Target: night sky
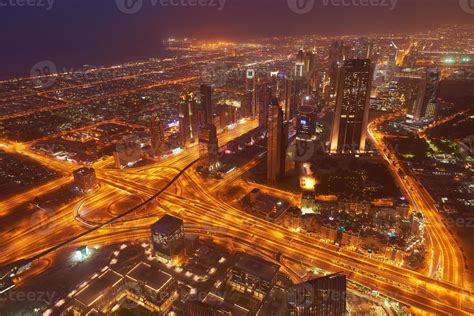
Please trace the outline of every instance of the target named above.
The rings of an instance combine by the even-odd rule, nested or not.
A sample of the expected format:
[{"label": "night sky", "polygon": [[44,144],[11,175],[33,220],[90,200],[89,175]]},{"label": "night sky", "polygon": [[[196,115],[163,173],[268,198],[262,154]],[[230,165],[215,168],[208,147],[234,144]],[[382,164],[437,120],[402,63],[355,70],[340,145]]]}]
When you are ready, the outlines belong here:
[{"label": "night sky", "polygon": [[[313,10],[305,15],[296,14],[289,9],[287,0],[227,0],[222,11],[215,7],[169,7],[158,6],[152,7],[151,0],[144,0],[143,8],[137,14],[125,14],[119,11],[115,0],[55,0],[51,10],[38,7],[23,7],[1,6],[4,3],[27,0],[0,0],[0,77],[4,78],[16,75],[28,74],[32,65],[41,60],[53,60],[59,69],[87,64],[97,65],[114,63],[162,55],[162,40],[170,35],[179,36],[196,36],[204,38],[229,39],[243,39],[275,35],[320,34],[328,35],[347,34],[363,34],[369,32],[397,32],[421,30],[448,23],[474,23],[474,14],[468,14],[461,9],[459,1],[471,1],[474,9],[474,0],[399,0],[393,12],[387,7],[345,7],[323,6],[323,0],[317,0]],[[46,2],[48,0],[28,0]],[[378,0],[390,2],[394,0]],[[220,0],[206,0],[216,2]]]}]

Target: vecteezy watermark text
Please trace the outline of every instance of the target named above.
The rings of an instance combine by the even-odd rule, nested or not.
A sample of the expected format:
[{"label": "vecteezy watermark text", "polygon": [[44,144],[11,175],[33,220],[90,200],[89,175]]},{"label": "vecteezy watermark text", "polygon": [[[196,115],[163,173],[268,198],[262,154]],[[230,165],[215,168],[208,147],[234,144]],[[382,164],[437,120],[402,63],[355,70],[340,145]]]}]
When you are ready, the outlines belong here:
[{"label": "vecteezy watermark text", "polygon": [[[220,11],[224,9],[227,0],[146,0],[147,1],[149,1],[151,6],[154,7],[207,7],[216,8]],[[122,0],[116,0],[116,4],[118,9],[123,13],[128,14],[135,14],[139,12],[143,7],[145,3],[145,0]]]},{"label": "vecteezy watermark text", "polygon": [[48,11],[52,9],[54,4],[55,0],[0,0],[0,8],[5,7],[29,7],[44,8]]},{"label": "vecteezy watermark text", "polygon": [[[317,0],[321,1],[322,6],[327,7],[331,6],[336,7],[378,7],[387,8],[390,10],[394,10],[399,0]],[[289,8],[294,12],[298,14],[304,14],[308,13],[314,9],[316,2],[316,0],[287,0]]]},{"label": "vecteezy watermark text", "polygon": [[41,291],[10,291],[0,297],[0,302],[18,303],[25,302],[42,303],[50,305],[54,303],[54,301],[57,297],[57,292]]}]

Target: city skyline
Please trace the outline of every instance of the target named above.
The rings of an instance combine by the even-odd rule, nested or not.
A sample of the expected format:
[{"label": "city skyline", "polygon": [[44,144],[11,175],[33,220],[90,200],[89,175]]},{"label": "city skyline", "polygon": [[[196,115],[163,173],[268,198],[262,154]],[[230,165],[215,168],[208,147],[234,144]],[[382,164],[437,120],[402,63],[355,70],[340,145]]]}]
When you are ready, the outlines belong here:
[{"label": "city skyline", "polygon": [[[24,33],[34,18],[1,37],[7,44],[4,73],[8,78],[0,82],[0,315],[92,315],[235,316],[474,315],[474,35],[474,25],[464,19],[474,16],[474,2],[462,0],[452,2],[391,0],[299,0],[244,2],[204,0],[117,0],[88,6],[87,1],[69,6],[53,1],[0,0],[0,15],[9,12],[48,17],[43,24]],[[22,41],[39,43],[48,28],[48,38],[25,53]],[[29,64],[26,74],[7,75],[8,69],[19,69]],[[424,30],[429,17],[436,19],[431,27]],[[86,20],[83,10],[96,8]],[[391,32],[395,19],[399,28]],[[314,31],[316,26],[329,31]]]},{"label": "city skyline", "polygon": [[[14,5],[16,0],[9,0],[0,6],[0,27],[10,30],[2,36],[1,66],[0,79],[27,75],[34,64],[42,60],[51,60],[61,69],[77,69],[84,65],[107,65],[167,55],[163,42],[170,37],[195,37],[205,39],[234,40],[238,41],[283,35],[312,34],[335,36],[356,34],[367,35],[379,31],[385,33],[423,32],[441,24],[460,23],[472,23],[472,13],[468,0],[456,0],[451,2],[440,0],[395,0],[395,9],[391,9],[393,1],[381,0],[374,6],[343,5],[338,1],[332,2],[305,0],[304,3],[314,3],[314,8],[303,14],[297,14],[291,8],[296,0],[256,1],[249,0],[245,3],[227,0],[223,9],[219,11],[219,2],[215,1],[215,6],[200,6],[194,7],[168,4],[162,7],[158,1],[142,0],[142,9],[135,14],[125,14],[119,9],[125,0],[111,0],[100,2],[88,0],[72,4],[57,0],[51,3],[44,1],[43,5],[25,6]],[[336,23],[342,19],[347,23]],[[121,34],[112,37],[107,34]],[[82,22],[87,15],[87,23]],[[277,23],[283,20],[287,23]]]}]

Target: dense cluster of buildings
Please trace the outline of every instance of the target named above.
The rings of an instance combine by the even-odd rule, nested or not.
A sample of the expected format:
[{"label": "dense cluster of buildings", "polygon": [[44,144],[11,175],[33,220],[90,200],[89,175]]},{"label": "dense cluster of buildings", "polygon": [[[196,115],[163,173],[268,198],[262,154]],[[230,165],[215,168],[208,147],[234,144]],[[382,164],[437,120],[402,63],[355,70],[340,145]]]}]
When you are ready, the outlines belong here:
[{"label": "dense cluster of buildings", "polygon": [[[240,315],[260,315],[259,311],[266,301],[275,299],[273,292],[275,288],[283,285],[278,281],[280,265],[248,254],[237,253],[226,273],[219,289],[206,295],[203,301],[189,300],[185,305],[186,315],[205,315],[200,313],[205,311],[212,315]],[[316,310],[333,315],[344,315],[346,311],[346,277],[340,274],[315,279],[286,289],[287,295],[285,299],[288,303],[288,309],[291,315],[308,315],[303,311]],[[185,240],[181,233],[182,221],[169,216],[165,216],[152,226],[154,248],[158,249],[156,254],[161,257],[164,252],[174,252],[172,243],[182,244]],[[165,233],[164,227],[169,227],[167,234],[162,234],[160,239],[156,238],[157,225],[161,227],[160,232]],[[302,293],[302,289],[308,289],[308,284],[311,284],[311,293]],[[323,295],[327,292],[331,292],[331,296]]]},{"label": "dense cluster of buildings", "polygon": [[168,310],[172,303],[177,297],[177,287],[176,280],[169,274],[150,264],[141,261],[125,273],[121,273],[108,268],[99,275],[88,282],[81,290],[74,294],[71,301],[63,310],[61,315],[107,315],[112,313],[129,312],[131,306],[137,314],[163,313]]},{"label": "dense cluster of buildings", "polygon": [[[281,274],[279,261],[271,258],[264,259],[245,253],[237,253],[226,259],[209,245],[186,251],[184,247],[185,240],[183,222],[177,218],[166,215],[151,226],[153,253],[159,260],[141,259],[133,263],[126,259],[127,265],[118,264],[113,267],[106,267],[84,282],[64,300],[49,311],[51,315],[107,315],[117,313],[131,313],[135,315],[193,315],[197,316],[212,315],[226,316],[237,315],[264,315],[270,306],[279,305],[282,312],[295,316],[314,315],[346,315],[348,309],[347,302],[347,285],[346,276],[340,273],[313,278],[295,285]],[[189,267],[189,261],[195,270],[199,261],[200,269],[205,268],[213,274],[210,281],[215,286],[209,287],[206,281],[180,276],[177,272]],[[198,293],[188,293],[185,289],[190,286],[197,287]],[[169,263],[177,256],[181,256],[181,263],[177,265]],[[220,265],[218,270],[207,265]],[[221,260],[215,262],[214,257]]]},{"label": "dense cluster of buildings", "polygon": [[[103,88],[98,77],[87,84],[88,88],[69,88],[71,78],[66,74],[58,75],[57,84],[67,88],[48,91],[20,80],[27,90],[39,91],[43,96],[25,94],[23,102],[17,101],[15,110],[3,100],[0,104],[3,125],[1,135],[16,141],[33,141],[33,149],[79,165],[89,165],[111,155],[116,169],[132,167],[148,160],[156,160],[196,145],[199,153],[199,171],[206,175],[221,175],[230,170],[224,162],[223,153],[235,154],[248,144],[257,143],[266,150],[264,177],[269,185],[278,186],[290,175],[298,176],[301,192],[301,205],[294,207],[287,201],[255,189],[246,195],[243,204],[249,213],[297,232],[307,234],[325,242],[401,265],[418,266],[425,254],[425,220],[422,214],[410,208],[404,199],[368,199],[364,196],[316,196],[315,188],[319,183],[313,169],[315,153],[321,153],[326,157],[364,157],[381,161],[368,149],[367,130],[372,109],[405,113],[401,124],[422,137],[421,127],[434,121],[443,106],[439,91],[445,77],[469,80],[473,54],[447,52],[445,47],[408,43],[406,38],[360,38],[309,49],[294,50],[298,42],[282,47],[266,43],[252,46],[259,52],[239,55],[237,47],[222,54],[224,62],[218,77],[201,84],[194,80],[177,87],[175,83],[124,96],[118,92],[139,90],[156,82],[171,81],[184,75],[197,75],[201,69],[193,65],[207,61],[195,53],[180,73],[164,74],[163,69],[173,69],[189,57],[125,65],[126,73],[120,74],[108,88]],[[285,307],[291,316],[346,314],[347,280],[343,274],[328,275],[285,287],[280,271],[281,253],[272,258],[240,253],[230,258],[212,258],[205,253],[196,261],[197,237],[187,235],[182,219],[166,215],[151,226],[151,245],[144,260],[121,269],[107,267],[71,294],[62,315],[87,315],[116,314],[133,305],[137,314],[230,315],[265,315],[261,311],[268,302],[276,301],[276,292],[285,294]],[[430,164],[407,164],[416,178],[432,192],[440,193],[436,199],[441,209],[448,214],[470,211],[473,206],[472,159],[442,153],[430,156]],[[5,159],[0,151],[2,188],[12,184],[5,180],[14,174],[18,185],[38,183],[29,173],[51,177],[54,173],[27,165],[15,171],[18,162]],[[74,187],[81,193],[93,192],[99,186],[94,168],[83,167],[73,171]],[[220,144],[218,134],[248,119],[258,121],[258,128],[225,144]],[[354,182],[349,172],[336,180],[353,187],[362,184],[367,191],[376,191],[379,183],[375,184],[363,174]],[[472,134],[453,140],[466,156],[472,156]],[[193,291],[200,281],[205,297],[192,299],[181,297],[180,288],[186,287]],[[439,175],[459,184],[453,192],[443,194],[440,183]],[[44,111],[31,113],[26,110],[40,100],[47,107]],[[319,130],[320,121],[333,111],[330,124]],[[190,262],[197,273],[182,272],[182,266]],[[12,288],[11,280],[0,282],[0,291]],[[320,151],[315,150],[315,142],[321,143]],[[432,47],[433,51],[422,50],[424,46]]]}]

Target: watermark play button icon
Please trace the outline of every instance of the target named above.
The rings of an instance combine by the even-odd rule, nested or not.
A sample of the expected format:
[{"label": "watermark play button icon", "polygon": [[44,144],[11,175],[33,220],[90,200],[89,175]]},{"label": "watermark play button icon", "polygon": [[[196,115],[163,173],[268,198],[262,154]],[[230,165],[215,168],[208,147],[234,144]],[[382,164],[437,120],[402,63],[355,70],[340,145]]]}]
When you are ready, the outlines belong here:
[{"label": "watermark play button icon", "polygon": [[287,0],[289,8],[295,13],[298,14],[305,14],[310,12],[314,8],[315,4],[315,0]]},{"label": "watermark play button icon", "polygon": [[143,0],[116,0],[116,4],[118,9],[123,13],[128,14],[135,14],[139,12],[142,9],[143,5]]},{"label": "watermark play button icon", "polygon": [[465,12],[470,14],[474,14],[474,0],[460,0],[460,6]]}]

